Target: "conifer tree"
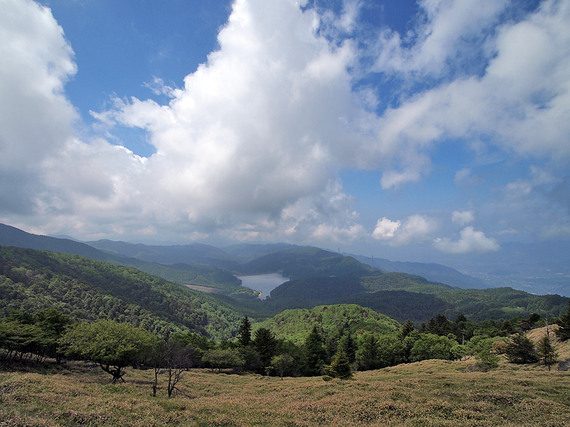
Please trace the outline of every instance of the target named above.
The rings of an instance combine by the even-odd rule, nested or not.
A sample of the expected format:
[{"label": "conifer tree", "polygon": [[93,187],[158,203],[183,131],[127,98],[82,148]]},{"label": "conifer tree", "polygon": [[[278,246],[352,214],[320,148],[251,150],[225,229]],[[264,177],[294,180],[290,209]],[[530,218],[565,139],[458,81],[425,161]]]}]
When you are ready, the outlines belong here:
[{"label": "conifer tree", "polygon": [[547,334],[537,343],[537,352],[538,356],[545,366],[547,366],[549,371],[551,370],[551,366],[558,360],[558,355],[553,346],[550,338]]},{"label": "conifer tree", "polygon": [[414,323],[410,320],[408,319],[402,326],[400,330],[399,335],[400,339],[405,339],[411,332],[415,330]]},{"label": "conifer tree", "polygon": [[304,363],[303,370],[306,376],[320,375],[326,358],[326,352],[323,343],[323,339],[316,326],[314,326],[312,331],[305,341],[303,348]]},{"label": "conifer tree", "polygon": [[339,343],[339,349],[344,351],[350,363],[354,363],[357,347],[357,345],[350,332],[346,333],[341,339]]},{"label": "conifer tree", "polygon": [[251,340],[251,324],[247,316],[245,316],[242,320],[238,332],[238,341],[240,345],[244,346],[244,347],[249,345],[252,341]]},{"label": "conifer tree", "polygon": [[380,366],[379,361],[379,357],[378,344],[374,334],[368,333],[364,334],[360,342],[357,356],[359,365],[359,369],[366,370],[376,369]]},{"label": "conifer tree", "polygon": [[529,363],[533,363],[538,361],[534,345],[528,337],[522,333],[518,333],[511,337],[510,341],[507,345],[505,351],[508,360],[512,363],[522,364]]},{"label": "conifer tree", "polygon": [[349,358],[341,347],[336,354],[331,364],[326,366],[324,370],[325,374],[336,378],[347,379],[352,377],[352,373]]}]

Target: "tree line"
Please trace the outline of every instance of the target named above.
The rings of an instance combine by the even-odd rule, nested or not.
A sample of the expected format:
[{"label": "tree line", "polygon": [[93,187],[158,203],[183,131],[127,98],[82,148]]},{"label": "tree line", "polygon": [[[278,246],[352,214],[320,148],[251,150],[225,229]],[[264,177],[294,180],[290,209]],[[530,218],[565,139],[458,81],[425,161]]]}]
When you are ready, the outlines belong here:
[{"label": "tree line", "polygon": [[[410,321],[405,322],[397,332],[383,335],[367,332],[355,336],[350,331],[341,329],[334,334],[324,335],[316,323],[301,345],[282,339],[277,339],[268,328],[259,328],[252,334],[252,324],[247,316],[242,318],[235,339],[215,342],[195,333],[185,332],[160,335],[128,323],[111,320],[99,320],[95,322],[74,322],[71,317],[54,308],[49,308],[33,313],[16,309],[0,322],[0,360],[3,364],[54,359],[58,364],[65,360],[83,360],[96,363],[110,376],[113,383],[123,381],[127,367],[154,369],[153,394],[156,395],[160,378],[164,377],[169,398],[173,394],[184,372],[192,368],[208,368],[214,371],[246,371],[275,376],[311,376],[322,375],[326,378],[349,378],[354,370],[368,370],[428,359],[456,360],[468,355],[477,356],[477,369],[488,370],[497,366],[498,354],[504,353],[511,363],[534,363],[540,361],[550,368],[557,356],[553,348],[550,336],[546,335],[536,347],[525,334],[525,329],[544,320],[537,316],[498,323],[490,321],[475,323],[462,316],[453,321],[440,314],[418,328]],[[556,332],[561,340],[570,339],[570,304],[567,312],[557,320],[559,327]]]}]

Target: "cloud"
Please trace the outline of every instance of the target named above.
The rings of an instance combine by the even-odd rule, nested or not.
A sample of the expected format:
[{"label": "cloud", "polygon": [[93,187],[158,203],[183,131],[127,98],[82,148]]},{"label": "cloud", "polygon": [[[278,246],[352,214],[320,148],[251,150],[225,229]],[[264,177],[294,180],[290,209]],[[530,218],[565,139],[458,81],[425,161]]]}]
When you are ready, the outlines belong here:
[{"label": "cloud", "polygon": [[446,238],[437,238],[434,242],[434,247],[443,252],[455,254],[478,253],[490,252],[497,251],[500,247],[498,243],[493,239],[486,236],[483,232],[475,230],[470,225],[461,230],[459,238],[456,242]]},{"label": "cloud", "polygon": [[[352,42],[332,43],[318,34],[319,18],[313,10],[301,10],[294,1],[270,2],[252,0],[235,2],[227,24],[218,34],[219,47],[194,73],[186,76],[183,89],[172,91],[172,100],[165,106],[150,100],[115,100],[115,109],[95,114],[107,123],[143,128],[157,153],[145,160],[143,175],[146,197],[155,199],[160,211],[152,214],[161,217],[164,206],[194,227],[201,229],[229,229],[240,224],[247,224],[263,234],[271,223],[274,233],[299,229],[297,223],[292,229],[288,222],[296,204],[309,203],[325,223],[314,221],[316,235],[322,235],[323,227],[338,230],[352,229],[351,218],[337,219],[333,198],[322,203],[340,168],[360,165],[369,161],[368,153],[376,151],[377,140],[369,134],[376,118],[366,110],[358,95],[352,91],[349,69],[356,55]],[[344,14],[344,27],[351,20]],[[352,16],[355,12],[352,6],[347,13]]]},{"label": "cloud", "polygon": [[[417,158],[426,157],[434,145],[449,138],[465,140],[466,144],[474,140],[523,158],[547,159],[559,165],[567,165],[570,158],[570,146],[567,142],[570,129],[570,3],[561,1],[543,1],[537,10],[518,21],[498,24],[497,17],[504,8],[505,2],[489,2],[489,8],[481,7],[479,2],[451,2],[437,1],[420,3],[426,11],[426,24],[418,29],[420,35],[404,43],[396,33],[390,32],[378,46],[376,70],[387,76],[394,75],[404,79],[415,90],[408,97],[400,92],[397,103],[382,112],[380,136],[385,145],[399,148],[400,174],[392,171],[387,172],[385,189],[392,181],[401,184],[414,181],[429,171],[430,162],[418,163]],[[477,48],[477,55],[483,55],[483,59],[475,62],[485,66],[478,70],[469,67],[474,57],[463,62],[457,57],[465,40]],[[447,60],[454,64],[468,64],[452,72]],[[457,21],[450,20],[448,15],[460,17]],[[474,16],[473,24],[468,24],[470,14]],[[424,83],[426,73],[432,77]],[[467,177],[460,174],[458,179]]]},{"label": "cloud", "polygon": [[[0,77],[0,220],[16,223],[22,213],[46,232],[63,232],[85,238],[154,236],[169,241],[217,236],[244,239],[361,239],[364,231],[339,180],[339,171],[346,169],[382,170],[380,186],[388,191],[422,179],[432,168],[431,150],[447,137],[468,144],[476,140],[512,155],[549,161],[563,170],[570,157],[570,61],[570,6],[568,2],[544,1],[536,11],[515,20],[499,24],[505,1],[474,2],[422,1],[423,18],[409,38],[385,29],[375,47],[372,68],[365,69],[371,54],[359,37],[359,1],[348,1],[340,15],[308,7],[305,1],[235,0],[227,24],[218,31],[218,47],[196,71],[186,76],[180,89],[169,88],[158,76],[147,85],[152,92],[171,98],[165,103],[135,98],[114,100],[111,109],[92,113],[104,126],[105,138],[85,136],[76,131],[78,115],[64,93],[65,84],[77,71],[72,48],[49,10],[30,0],[4,0],[0,23]],[[437,227],[433,220],[416,214],[398,222],[381,217],[372,237],[397,245],[427,241]],[[142,129],[155,152],[145,159],[110,140],[115,126]],[[399,96],[393,104],[382,101],[391,89],[381,84],[377,87],[362,86],[360,79],[393,82]],[[456,175],[457,182],[469,182],[472,174],[468,168]],[[568,202],[554,187],[551,196]],[[524,181],[517,188],[524,193]]]},{"label": "cloud", "polygon": [[453,211],[452,216],[452,222],[458,224],[462,226],[464,226],[474,221],[474,215],[472,211]]},{"label": "cloud", "polygon": [[401,226],[401,221],[393,221],[385,217],[379,219],[373,232],[372,235],[375,239],[382,240],[389,240],[393,239],[396,233]]},{"label": "cloud", "polygon": [[379,39],[380,50],[381,54],[377,57],[374,67],[375,71],[427,74],[438,74],[450,69],[449,61],[453,59],[453,66],[470,61],[469,55],[481,54],[479,51],[473,52],[475,46],[479,45],[484,41],[486,30],[496,23],[498,16],[509,3],[505,0],[464,0],[460,1],[444,0],[424,0],[419,2],[420,9],[423,13],[424,20],[413,31],[402,38],[400,34],[389,29],[384,30]]},{"label": "cloud", "polygon": [[48,9],[28,0],[4,0],[0,17],[0,37],[3,41],[0,45],[0,147],[0,202],[0,213],[13,212],[31,214],[34,208],[38,191],[44,189],[42,163],[64,146],[73,135],[73,124],[77,117],[76,111],[63,94],[64,83],[76,73],[72,49],[63,36],[63,30],[57,23]]},{"label": "cloud", "polygon": [[387,241],[391,246],[399,246],[424,242],[430,239],[433,232],[437,229],[437,225],[432,219],[419,215],[411,215],[403,222],[398,220],[393,221],[385,217],[378,220],[372,235],[374,239]]}]

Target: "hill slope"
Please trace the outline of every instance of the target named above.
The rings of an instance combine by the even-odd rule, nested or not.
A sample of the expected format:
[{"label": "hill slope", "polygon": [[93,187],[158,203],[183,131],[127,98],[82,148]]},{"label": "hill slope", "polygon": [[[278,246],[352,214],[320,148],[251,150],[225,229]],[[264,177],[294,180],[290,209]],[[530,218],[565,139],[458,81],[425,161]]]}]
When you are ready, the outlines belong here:
[{"label": "hill slope", "polygon": [[[234,292],[240,288],[240,281],[228,271],[214,266],[191,264],[183,264],[167,265],[156,262],[149,262],[130,255],[137,255],[137,248],[145,253],[152,252],[152,246],[148,250],[146,245],[133,245],[120,242],[110,242],[118,244],[115,247],[121,249],[128,248],[124,251],[105,249],[105,245],[101,245],[102,249],[98,249],[87,244],[68,239],[57,238],[32,234],[4,224],[0,224],[0,246],[9,246],[49,251],[83,256],[88,258],[136,268],[140,270],[180,284],[190,284],[215,287],[226,293]],[[181,254],[178,258],[188,260],[185,254]],[[175,250],[167,247],[169,254]],[[195,252],[200,252],[197,247]]]},{"label": "hill slope", "polygon": [[475,288],[487,288],[492,287],[483,280],[463,274],[452,268],[440,264],[432,263],[407,262],[393,261],[381,258],[375,258],[353,255],[357,260],[386,272],[396,272],[410,274],[424,277],[430,281],[448,284],[456,287],[472,289]]},{"label": "hill slope", "polygon": [[358,277],[367,275],[381,274],[379,270],[362,263],[351,257],[345,256],[313,247],[294,247],[263,256],[241,265],[239,268],[240,273],[245,274],[259,274],[277,272],[293,279],[308,277]]},{"label": "hill slope", "polygon": [[416,322],[424,322],[441,313],[452,319],[462,314],[475,321],[492,320],[503,320],[518,316],[528,317],[532,312],[557,318],[567,309],[568,299],[557,295],[538,296],[509,288],[498,288],[477,290],[459,289],[436,283],[432,283],[421,277],[398,273],[389,273],[366,277],[332,278],[304,278],[290,281],[278,287],[271,292],[271,298],[264,302],[276,311],[292,308],[311,308],[318,305],[349,303],[371,308],[401,322],[410,319]]},{"label": "hill slope", "polygon": [[6,316],[10,309],[22,309],[33,312],[44,308],[55,307],[79,320],[94,320],[106,318],[133,323],[154,331],[165,332],[171,330],[188,330],[219,339],[228,339],[236,332],[241,315],[211,296],[190,290],[184,287],[147,274],[135,269],[111,264],[73,255],[9,247],[0,247],[0,317]]},{"label": "hill slope", "polygon": [[343,331],[356,335],[364,332],[389,333],[397,331],[400,326],[398,322],[371,309],[352,304],[341,304],[337,305],[319,306],[310,309],[292,309],[284,311],[269,319],[254,325],[254,330],[264,327],[272,331],[278,339],[286,339],[301,345],[315,325],[327,336],[335,336]]}]

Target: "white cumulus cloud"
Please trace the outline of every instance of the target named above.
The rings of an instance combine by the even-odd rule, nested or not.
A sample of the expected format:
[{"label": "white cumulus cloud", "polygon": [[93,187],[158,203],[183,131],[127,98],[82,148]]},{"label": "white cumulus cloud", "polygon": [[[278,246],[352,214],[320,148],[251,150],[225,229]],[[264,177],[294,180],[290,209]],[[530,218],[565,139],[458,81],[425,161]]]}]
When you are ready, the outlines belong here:
[{"label": "white cumulus cloud", "polygon": [[452,214],[452,222],[458,224],[462,226],[464,226],[474,221],[474,215],[472,211],[453,211]]},{"label": "white cumulus cloud", "polygon": [[429,240],[437,228],[435,221],[421,215],[412,215],[402,222],[398,220],[394,221],[384,217],[378,220],[372,235],[374,239],[387,241],[391,245],[398,246],[417,243],[421,243]]},{"label": "white cumulus cloud", "polygon": [[497,251],[500,247],[498,243],[493,239],[486,236],[483,232],[475,230],[471,225],[461,230],[459,239],[455,241],[445,238],[437,238],[434,243],[435,248],[443,252],[455,254],[476,253],[480,253]]}]

